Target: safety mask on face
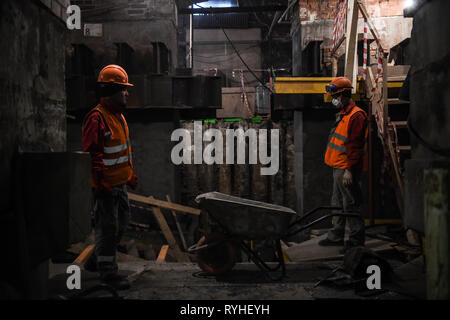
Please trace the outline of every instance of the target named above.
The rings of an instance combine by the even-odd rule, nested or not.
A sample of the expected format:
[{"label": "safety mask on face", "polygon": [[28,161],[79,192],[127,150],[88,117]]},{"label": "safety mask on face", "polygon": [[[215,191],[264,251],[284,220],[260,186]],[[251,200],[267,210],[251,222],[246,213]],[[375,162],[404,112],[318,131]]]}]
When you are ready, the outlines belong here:
[{"label": "safety mask on face", "polygon": [[333,106],[337,108],[342,108],[342,104],[341,100],[337,98],[333,98],[332,101]]}]

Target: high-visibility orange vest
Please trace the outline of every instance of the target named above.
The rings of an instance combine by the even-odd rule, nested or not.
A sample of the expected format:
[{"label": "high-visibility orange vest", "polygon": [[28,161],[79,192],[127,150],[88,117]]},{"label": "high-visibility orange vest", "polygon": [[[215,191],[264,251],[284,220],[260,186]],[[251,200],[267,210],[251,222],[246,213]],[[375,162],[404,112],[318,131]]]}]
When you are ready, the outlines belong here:
[{"label": "high-visibility orange vest", "polygon": [[[100,104],[90,111],[86,118],[93,112],[99,112],[104,120],[107,128],[104,139],[103,161],[105,168],[103,177],[109,185],[114,186],[126,183],[131,179],[133,172],[131,149],[131,145],[129,135],[129,131],[126,120],[122,114],[120,114],[120,119],[114,114]],[[95,188],[96,185],[96,181],[92,178],[92,183]]]},{"label": "high-visibility orange vest", "polygon": [[[358,112],[362,112],[367,118],[367,115],[365,111],[355,105],[354,105],[351,111],[344,115],[333,132],[331,132],[325,156],[325,163],[332,167],[343,169],[349,169],[348,165],[348,161],[345,144],[348,137],[348,127],[351,117]],[[366,128],[365,135],[364,155],[362,161],[363,161],[362,170],[367,171],[368,165],[367,139],[368,135],[368,128]]]}]

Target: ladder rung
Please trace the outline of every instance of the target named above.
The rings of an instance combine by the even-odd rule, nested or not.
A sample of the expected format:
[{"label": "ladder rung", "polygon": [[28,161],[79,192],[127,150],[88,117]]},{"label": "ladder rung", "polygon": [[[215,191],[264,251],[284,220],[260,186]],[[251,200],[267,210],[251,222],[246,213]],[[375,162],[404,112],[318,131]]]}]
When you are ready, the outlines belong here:
[{"label": "ladder rung", "polygon": [[411,146],[399,146],[399,150],[402,151],[411,151]]},{"label": "ladder rung", "polygon": [[401,75],[397,76],[388,76],[388,81],[391,82],[396,82],[405,81],[406,79],[406,75]]},{"label": "ladder rung", "polygon": [[389,106],[390,105],[394,105],[405,104],[409,104],[410,102],[405,100],[401,100],[397,98],[392,98],[388,99]]},{"label": "ladder rung", "polygon": [[395,125],[395,127],[400,128],[406,128],[407,126],[407,121],[392,121],[388,124],[393,125]]}]

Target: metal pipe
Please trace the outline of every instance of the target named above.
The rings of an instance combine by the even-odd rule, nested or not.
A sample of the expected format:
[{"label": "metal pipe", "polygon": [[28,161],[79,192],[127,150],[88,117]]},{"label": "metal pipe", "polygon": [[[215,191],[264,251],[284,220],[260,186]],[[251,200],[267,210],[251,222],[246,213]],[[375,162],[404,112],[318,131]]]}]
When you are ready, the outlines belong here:
[{"label": "metal pipe", "polygon": [[190,15],[190,19],[189,42],[189,68],[193,69],[193,31],[193,14]]}]

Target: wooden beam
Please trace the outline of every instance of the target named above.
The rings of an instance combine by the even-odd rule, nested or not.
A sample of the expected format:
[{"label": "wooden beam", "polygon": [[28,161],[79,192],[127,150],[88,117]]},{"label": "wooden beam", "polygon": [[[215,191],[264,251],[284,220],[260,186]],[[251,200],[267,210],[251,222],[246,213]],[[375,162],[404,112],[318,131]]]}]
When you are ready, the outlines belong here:
[{"label": "wooden beam", "polygon": [[357,67],[355,67],[357,60],[357,37],[358,15],[358,8],[356,4],[356,0],[348,0],[347,15],[347,21],[346,44],[346,48],[345,71],[345,77],[351,80],[354,88],[353,93],[357,92],[356,91],[357,73],[356,75]]},{"label": "wooden beam", "polygon": [[168,245],[164,245],[162,246],[156,261],[158,263],[162,263],[166,261],[166,259],[169,247]]},{"label": "wooden beam", "polygon": [[131,193],[128,193],[129,200],[132,200],[138,202],[144,203],[152,206],[156,206],[162,208],[167,209],[186,214],[200,215],[201,210],[190,207],[164,201],[155,199],[156,198],[151,197],[147,197]]},{"label": "wooden beam", "polygon": [[398,160],[395,151],[393,147],[393,142],[392,140],[389,132],[386,132],[386,133],[388,140],[388,146],[391,159],[391,160],[393,164],[397,182],[400,193],[399,206],[401,206],[400,210],[401,209],[402,216],[403,214],[402,208],[403,209],[402,205],[404,200],[404,191],[403,180],[400,173]]},{"label": "wooden beam", "polygon": [[[187,246],[182,229],[177,217],[176,213],[172,209],[172,215],[175,221],[176,225],[180,238],[181,239],[184,250],[187,251]],[[166,198],[169,203],[172,203],[169,195],[166,195]]]},{"label": "wooden beam", "polygon": [[382,87],[383,107],[383,132],[385,132],[388,134],[387,130],[387,126],[389,119],[389,110],[388,85],[387,87],[388,81],[387,82],[388,77],[387,58],[387,57],[386,53],[383,57],[383,67],[382,80],[383,78]]},{"label": "wooden beam", "polygon": [[[170,229],[164,216],[159,207],[154,206],[152,209],[154,215],[157,220],[164,235],[170,247],[174,250],[175,254],[175,256],[178,262],[189,262],[189,260],[187,256],[181,251]],[[150,197],[150,199],[155,199],[152,197]]]},{"label": "wooden beam", "polygon": [[82,253],[75,259],[74,264],[76,264],[80,265],[85,263],[90,257],[94,251],[94,249],[95,245],[89,245],[88,247],[84,249]]}]

